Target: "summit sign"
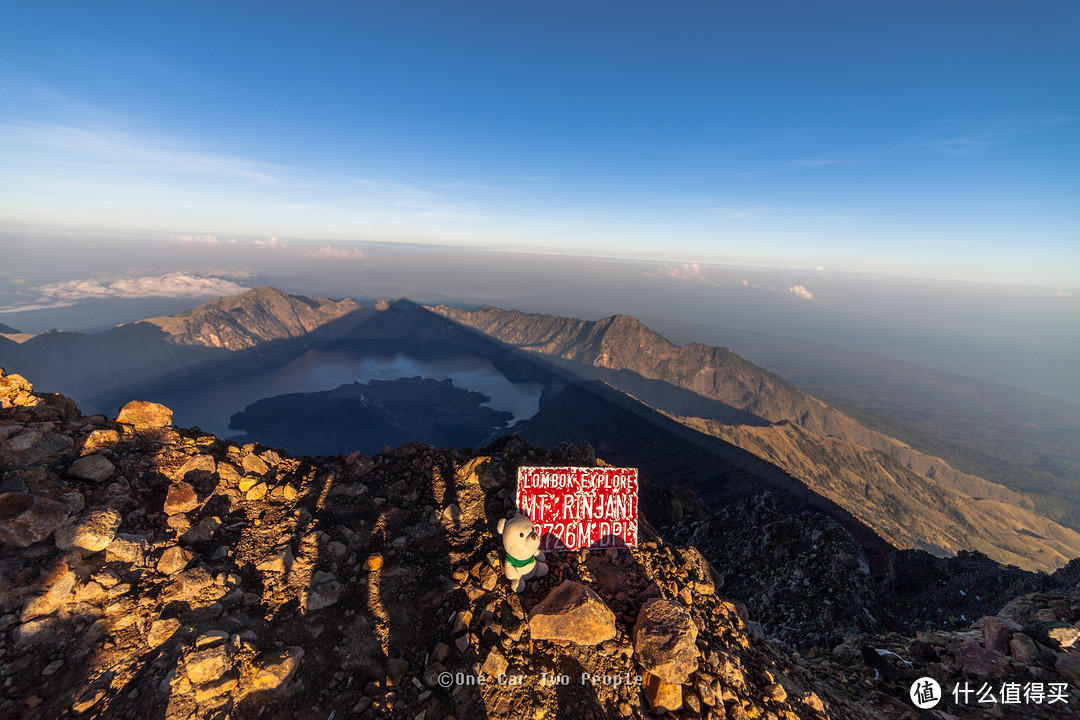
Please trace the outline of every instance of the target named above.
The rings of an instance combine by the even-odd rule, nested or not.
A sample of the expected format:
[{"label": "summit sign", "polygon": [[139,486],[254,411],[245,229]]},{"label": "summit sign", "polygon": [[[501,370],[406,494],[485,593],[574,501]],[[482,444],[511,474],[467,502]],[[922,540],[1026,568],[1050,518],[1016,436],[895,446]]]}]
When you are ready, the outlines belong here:
[{"label": "summit sign", "polygon": [[636,468],[585,467],[519,467],[517,477],[516,506],[528,515],[541,539],[540,549],[544,551],[560,551],[617,547],[634,547],[637,543],[638,480]]}]

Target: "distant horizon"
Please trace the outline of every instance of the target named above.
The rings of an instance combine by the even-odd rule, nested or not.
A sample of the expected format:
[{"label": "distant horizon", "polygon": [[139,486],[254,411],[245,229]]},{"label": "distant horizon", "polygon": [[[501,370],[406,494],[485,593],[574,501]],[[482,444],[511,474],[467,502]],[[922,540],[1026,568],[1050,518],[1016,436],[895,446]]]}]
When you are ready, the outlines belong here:
[{"label": "distant horizon", "polygon": [[[772,268],[512,253],[430,246],[298,244],[279,240],[274,246],[161,240],[136,246],[122,240],[87,245],[61,237],[45,243],[18,243],[10,270],[0,271],[0,322],[32,334],[52,329],[91,331],[188,309],[211,299],[266,284],[292,294],[354,299],[405,298],[426,304],[446,303],[468,308],[483,305],[593,320],[616,314],[634,315],[678,343],[703,339],[686,327],[721,328],[806,340],[871,353],[962,376],[1005,384],[1080,404],[1080,381],[1072,368],[1080,350],[1080,293],[1062,289],[923,279],[799,268]],[[125,257],[127,272],[115,272],[116,257]]]}]

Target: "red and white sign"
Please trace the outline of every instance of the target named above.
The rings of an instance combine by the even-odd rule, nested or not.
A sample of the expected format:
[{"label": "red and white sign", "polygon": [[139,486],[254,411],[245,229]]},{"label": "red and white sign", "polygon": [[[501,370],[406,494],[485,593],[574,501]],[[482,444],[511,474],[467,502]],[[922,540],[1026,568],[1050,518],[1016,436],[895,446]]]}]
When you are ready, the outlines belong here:
[{"label": "red and white sign", "polygon": [[529,516],[541,538],[540,550],[557,551],[619,547],[634,547],[637,543],[637,513],[638,485],[637,468],[583,467],[518,467],[516,503],[520,511]]}]

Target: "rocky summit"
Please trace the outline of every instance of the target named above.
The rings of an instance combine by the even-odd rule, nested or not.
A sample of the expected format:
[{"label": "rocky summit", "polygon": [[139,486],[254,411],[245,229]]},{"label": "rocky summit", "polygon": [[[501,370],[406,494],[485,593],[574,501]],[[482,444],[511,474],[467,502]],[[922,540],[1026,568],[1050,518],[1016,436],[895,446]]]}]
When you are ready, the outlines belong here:
[{"label": "rocky summit", "polygon": [[[602,462],[587,445],[541,449],[511,437],[476,453],[413,443],[369,457],[293,457],[268,447],[230,443],[198,431],[173,427],[168,409],[145,403],[123,407],[116,418],[81,415],[70,399],[34,391],[22,377],[0,375],[0,718],[407,718],[411,720],[677,717],[743,719],[1071,717],[1079,706],[1080,652],[1073,652],[1080,601],[1075,585],[1022,595],[963,630],[922,632],[913,637],[836,619],[841,642],[796,648],[781,637],[767,638],[743,604],[722,597],[738,568],[715,570],[707,559],[726,549],[670,544],[642,520],[638,548],[548,554],[549,574],[516,595],[501,573],[496,521],[513,513],[513,483],[518,465],[595,465]],[[953,700],[953,686],[1042,687],[1042,701],[1008,705]],[[908,697],[913,682],[924,675],[938,680],[947,696],[935,710],[920,714]],[[852,559],[808,556],[840,583],[846,571],[868,583],[852,542]],[[797,593],[801,578],[791,574],[784,593]],[[756,559],[733,547],[750,572]],[[768,621],[790,618],[777,610]]]}]

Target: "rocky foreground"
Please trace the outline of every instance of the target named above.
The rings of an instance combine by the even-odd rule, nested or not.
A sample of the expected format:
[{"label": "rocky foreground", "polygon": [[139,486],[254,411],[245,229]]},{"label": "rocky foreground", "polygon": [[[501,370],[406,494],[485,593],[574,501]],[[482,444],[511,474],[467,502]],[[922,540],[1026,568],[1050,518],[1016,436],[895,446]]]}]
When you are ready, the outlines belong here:
[{"label": "rocky foreground", "polygon": [[[173,428],[167,407],[131,402],[115,418],[83,417],[70,399],[34,391],[21,376],[0,376],[0,718],[411,718],[576,718],[669,716],[687,718],[1070,718],[1080,706],[1080,652],[1073,652],[1080,601],[1074,587],[1020,596],[971,629],[887,634],[865,601],[869,582],[853,542],[843,556],[813,548],[833,527],[776,525],[761,548],[805,530],[806,569],[774,587],[750,548],[717,546],[718,528],[683,528],[689,545],[670,545],[644,525],[637,549],[550,555],[551,573],[515,596],[499,571],[496,521],[513,512],[513,479],[519,464],[600,464],[588,445],[544,450],[510,438],[479,454],[412,444],[371,457],[295,458],[265,447],[227,443],[196,430]],[[772,608],[766,618],[749,618],[744,604],[724,599],[716,564],[734,589],[737,567],[718,558],[741,557],[747,576],[761,580],[753,605]],[[822,613],[784,613],[784,598],[804,586],[820,593],[819,575],[844,586],[821,596]],[[908,697],[914,679],[935,678],[947,696],[935,710],[918,711]],[[974,691],[957,703],[951,692],[957,685]],[[801,629],[823,644],[799,643]]]}]

